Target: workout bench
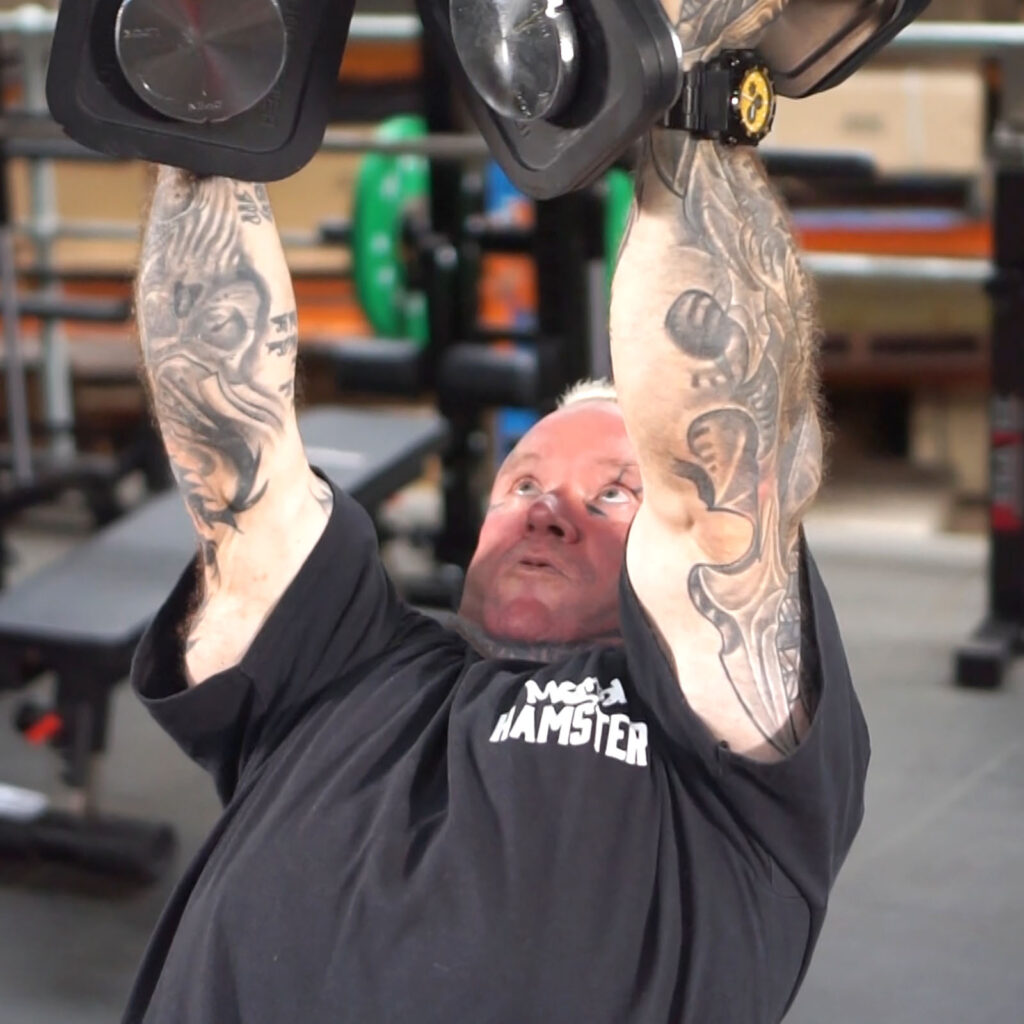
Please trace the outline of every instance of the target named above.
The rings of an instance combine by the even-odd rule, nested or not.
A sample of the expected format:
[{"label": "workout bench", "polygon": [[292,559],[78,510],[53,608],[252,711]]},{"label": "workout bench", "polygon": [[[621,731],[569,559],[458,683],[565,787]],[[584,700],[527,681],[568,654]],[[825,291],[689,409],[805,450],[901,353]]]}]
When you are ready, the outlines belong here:
[{"label": "workout bench", "polygon": [[[137,880],[153,881],[169,861],[176,842],[169,826],[98,815],[92,762],[106,749],[109,700],[113,687],[127,675],[133,653],[144,630],[173,587],[196,546],[194,530],[179,494],[174,490],[145,503],[34,576],[0,593],[0,690],[21,687],[46,670],[57,678],[52,709],[22,708],[16,724],[31,740],[52,743],[64,762],[62,781],[70,788],[72,811],[53,811],[41,795],[0,785],[0,860],[11,857],[59,860]],[[314,408],[299,417],[309,460],[372,513],[388,496],[420,475],[424,458],[442,448],[448,431],[441,417],[332,408]]]}]

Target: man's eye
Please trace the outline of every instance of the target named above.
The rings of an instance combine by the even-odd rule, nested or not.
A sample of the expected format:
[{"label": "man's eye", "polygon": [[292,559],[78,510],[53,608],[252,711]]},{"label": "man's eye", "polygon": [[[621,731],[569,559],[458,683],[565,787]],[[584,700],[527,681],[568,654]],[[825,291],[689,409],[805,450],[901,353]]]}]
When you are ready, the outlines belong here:
[{"label": "man's eye", "polygon": [[513,488],[513,493],[518,496],[532,496],[536,495],[540,492],[537,483],[531,479],[526,478],[517,482]]},{"label": "man's eye", "polygon": [[612,485],[605,488],[600,492],[599,499],[603,502],[610,504],[622,504],[627,503],[636,497],[633,493],[623,486],[617,485]]}]

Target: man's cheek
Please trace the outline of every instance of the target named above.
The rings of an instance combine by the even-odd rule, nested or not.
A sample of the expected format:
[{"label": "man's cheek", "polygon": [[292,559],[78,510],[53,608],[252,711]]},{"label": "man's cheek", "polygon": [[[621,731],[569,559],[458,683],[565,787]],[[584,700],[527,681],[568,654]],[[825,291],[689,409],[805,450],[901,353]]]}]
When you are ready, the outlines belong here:
[{"label": "man's cheek", "polygon": [[492,512],[485,519],[480,531],[478,543],[474,559],[483,562],[493,563],[498,561],[504,552],[510,548],[515,539],[512,535],[511,525],[504,517]]}]

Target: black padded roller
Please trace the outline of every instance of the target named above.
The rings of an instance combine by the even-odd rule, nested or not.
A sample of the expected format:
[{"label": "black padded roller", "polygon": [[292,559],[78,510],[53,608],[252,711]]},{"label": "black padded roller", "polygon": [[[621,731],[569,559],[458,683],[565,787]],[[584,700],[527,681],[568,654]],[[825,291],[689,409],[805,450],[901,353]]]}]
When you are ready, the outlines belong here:
[{"label": "black padded roller", "polygon": [[449,346],[440,358],[436,384],[441,405],[462,408],[483,408],[507,406],[531,408],[540,405],[544,399],[540,361],[536,350],[524,348],[496,348],[480,344],[462,343]]},{"label": "black padded roller", "polygon": [[415,396],[423,390],[423,349],[417,342],[397,339],[371,338],[347,341],[329,347],[312,345],[312,351],[326,355],[336,370],[338,384],[344,390],[401,396]]}]

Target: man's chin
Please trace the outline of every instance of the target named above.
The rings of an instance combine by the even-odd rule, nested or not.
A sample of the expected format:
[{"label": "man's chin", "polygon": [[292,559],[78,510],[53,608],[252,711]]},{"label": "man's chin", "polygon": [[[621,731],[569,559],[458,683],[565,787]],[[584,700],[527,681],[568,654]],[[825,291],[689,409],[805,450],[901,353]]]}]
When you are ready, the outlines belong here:
[{"label": "man's chin", "polygon": [[535,598],[523,597],[506,602],[498,608],[485,609],[483,627],[487,635],[502,641],[531,644],[546,643],[564,644],[578,640],[577,631],[570,628],[571,624],[560,622],[550,607]]}]

